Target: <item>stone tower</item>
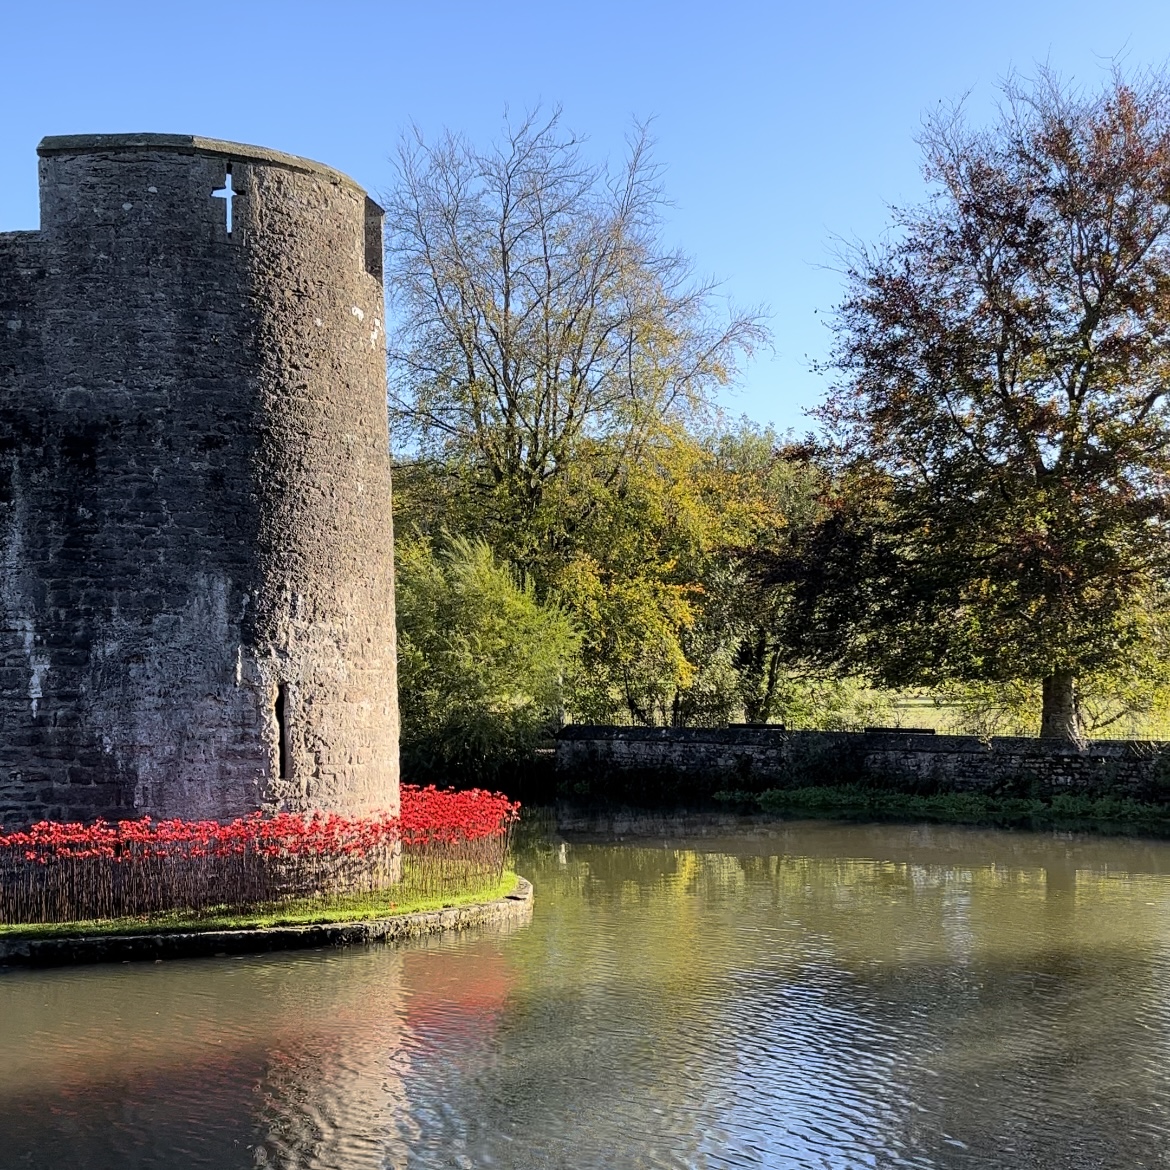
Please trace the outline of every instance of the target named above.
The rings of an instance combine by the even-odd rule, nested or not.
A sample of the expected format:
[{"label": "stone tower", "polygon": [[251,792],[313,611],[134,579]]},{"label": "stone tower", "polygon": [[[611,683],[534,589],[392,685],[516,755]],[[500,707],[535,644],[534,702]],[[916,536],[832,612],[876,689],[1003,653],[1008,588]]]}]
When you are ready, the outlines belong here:
[{"label": "stone tower", "polygon": [[383,327],[382,210],[349,178],[317,163],[259,148],[185,135],[52,136],[40,143],[41,230],[0,234],[0,822],[142,815],[224,818],[254,809],[397,810],[398,768],[391,501]]}]

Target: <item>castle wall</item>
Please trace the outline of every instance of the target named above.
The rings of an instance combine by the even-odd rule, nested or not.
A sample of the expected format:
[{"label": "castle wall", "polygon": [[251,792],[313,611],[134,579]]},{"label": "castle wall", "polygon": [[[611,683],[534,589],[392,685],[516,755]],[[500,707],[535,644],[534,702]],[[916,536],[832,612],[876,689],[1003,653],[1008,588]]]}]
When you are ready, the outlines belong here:
[{"label": "castle wall", "polygon": [[[392,540],[381,285],[365,259],[373,208],[356,184],[325,167],[255,148],[170,136],[47,139],[41,146],[42,230],[0,239],[0,821],[141,814],[226,817],[257,808],[397,808],[397,765]],[[223,190],[229,169],[233,191],[230,234]]]}]

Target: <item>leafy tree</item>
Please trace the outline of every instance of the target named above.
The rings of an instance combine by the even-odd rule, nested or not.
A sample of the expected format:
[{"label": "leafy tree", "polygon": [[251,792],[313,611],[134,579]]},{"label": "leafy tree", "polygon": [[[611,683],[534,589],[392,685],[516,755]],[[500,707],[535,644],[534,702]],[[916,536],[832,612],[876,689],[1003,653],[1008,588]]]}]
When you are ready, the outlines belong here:
[{"label": "leafy tree", "polygon": [[[640,459],[624,464],[613,477],[594,474],[604,458],[587,442],[546,493],[537,519],[560,538],[531,544],[526,571],[569,612],[582,634],[582,656],[566,675],[566,704],[578,720],[718,725],[745,712],[753,720],[779,716],[778,700],[796,685],[783,659],[784,647],[777,636],[778,599],[751,567],[760,548],[779,548],[810,523],[817,506],[817,475],[779,450],[780,440],[773,431],[722,423],[699,438],[679,426],[661,430],[643,445]],[[480,498],[454,464],[440,471],[435,463],[416,462],[401,470],[395,507],[405,524],[435,535],[447,526],[513,547],[513,541],[480,508]]]},{"label": "leafy tree", "polygon": [[575,658],[580,638],[567,615],[556,606],[537,602],[531,584],[521,581],[508,567],[500,565],[485,542],[456,537],[444,541],[438,549],[426,539],[401,539],[397,552],[397,590],[402,750],[406,772],[415,778],[461,773],[490,783],[508,763],[530,756],[534,746],[560,718],[563,673]]},{"label": "leafy tree", "polygon": [[[807,461],[792,457],[792,449],[770,428],[758,429],[743,420],[738,427],[722,429],[705,441],[711,463],[707,494],[719,517],[717,544],[703,578],[705,628],[718,630],[723,644],[729,648],[735,680],[735,706],[749,722],[766,722],[781,717],[792,723],[804,681],[792,671],[789,650],[780,634],[786,597],[763,581],[755,567],[761,556],[780,556],[815,523],[820,510],[821,476]],[[699,660],[721,660],[709,650],[698,654]]]},{"label": "leafy tree", "polygon": [[986,132],[969,128],[958,111],[930,119],[922,138],[931,201],[896,215],[891,244],[851,255],[850,289],[838,315],[837,383],[822,414],[836,445],[840,474],[815,537],[775,575],[794,584],[788,632],[793,647],[817,662],[862,670],[886,686],[1024,680],[1042,691],[1041,735],[1079,738],[1078,679],[1130,674],[1148,646],[1148,614],[1165,580],[1169,549],[1165,490],[1170,451],[1170,88],[1162,75],[1114,79],[1100,94],[1082,94],[1044,72],[1034,85],[1010,82],[999,121]]},{"label": "leafy tree", "polygon": [[761,548],[781,548],[816,515],[818,482],[805,466],[786,457],[775,431],[721,421],[710,433],[698,437],[678,431],[647,447],[642,458],[594,501],[591,520],[580,529],[581,549],[557,576],[558,590],[584,630],[584,684],[574,687],[574,702],[597,719],[628,717],[641,723],[720,724],[745,712],[752,721],[779,715],[778,697],[792,686],[778,633],[778,599],[751,568]]},{"label": "leafy tree", "polygon": [[645,725],[678,722],[678,696],[700,685],[701,670],[692,647],[703,626],[705,596],[700,576],[708,554],[713,517],[702,494],[700,480],[704,467],[704,451],[691,436],[678,429],[645,446],[641,459],[626,466],[611,484],[590,484],[591,503],[588,518],[581,526],[576,550],[555,577],[559,591],[585,630],[582,670],[574,690],[575,703],[594,718],[627,718]]},{"label": "leafy tree", "polygon": [[[401,470],[396,504],[401,520],[433,535],[448,526],[458,532],[478,532],[505,556],[522,540],[529,539],[524,571],[542,597],[556,598],[583,634],[581,659],[567,671],[567,700],[576,719],[607,720],[622,716],[648,722],[661,721],[660,709],[678,685],[685,685],[694,671],[680,643],[681,631],[693,623],[696,586],[679,560],[687,540],[679,523],[680,501],[670,497],[679,483],[667,470],[678,453],[669,443],[656,448],[659,457],[623,467],[614,478],[594,475],[598,454],[584,441],[581,453],[549,487],[538,513],[526,527],[504,524],[456,465],[441,469],[432,462],[417,462]],[[549,536],[542,540],[532,535],[537,528]]]}]

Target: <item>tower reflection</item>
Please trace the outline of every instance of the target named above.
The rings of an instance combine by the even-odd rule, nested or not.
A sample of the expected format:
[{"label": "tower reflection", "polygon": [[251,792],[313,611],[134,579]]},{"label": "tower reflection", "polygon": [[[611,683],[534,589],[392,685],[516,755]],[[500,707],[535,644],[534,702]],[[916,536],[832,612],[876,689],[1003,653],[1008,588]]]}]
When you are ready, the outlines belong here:
[{"label": "tower reflection", "polygon": [[9,972],[0,977],[3,1016],[0,1020],[0,1163],[33,1168],[69,1165],[84,1148],[87,1168],[156,1166],[365,1168],[403,1166],[418,1126],[405,1089],[419,1051],[485,1045],[515,977],[499,945],[502,928],[476,936],[423,940],[401,947],[49,972]]}]

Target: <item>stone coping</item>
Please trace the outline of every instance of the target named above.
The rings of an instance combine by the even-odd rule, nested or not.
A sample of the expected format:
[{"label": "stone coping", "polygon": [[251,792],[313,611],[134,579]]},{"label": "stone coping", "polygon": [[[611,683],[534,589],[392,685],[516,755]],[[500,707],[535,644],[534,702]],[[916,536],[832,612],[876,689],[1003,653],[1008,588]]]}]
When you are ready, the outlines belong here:
[{"label": "stone coping", "polygon": [[854,732],[807,730],[787,730],[781,727],[681,728],[568,724],[557,733],[557,741],[569,743],[615,743],[630,742],[672,744],[706,743],[779,747],[788,743],[816,743],[859,747],[867,751],[906,751],[939,754],[945,753],[1004,754],[1040,757],[1064,756],[1126,758],[1143,757],[1158,754],[1170,747],[1170,742],[1148,740],[1091,740],[1080,746],[1062,741],[1032,737],[993,737],[986,739],[971,735],[925,734],[909,731]]},{"label": "stone coping", "polygon": [[448,931],[457,931],[483,925],[526,921],[532,914],[533,886],[521,876],[512,892],[499,900],[375,919],[333,923],[206,931],[171,931],[148,934],[70,936],[48,938],[0,940],[0,966],[49,967],[84,964],[240,955],[276,951],[385,943]]},{"label": "stone coping", "polygon": [[148,133],[124,133],[120,134],[90,134],[47,136],[37,146],[38,156],[45,157],[61,154],[119,153],[149,151],[209,155],[242,162],[250,161],[302,172],[322,175],[355,189],[364,195],[366,190],[348,175],[324,164],[292,154],[264,147],[191,135]]}]

